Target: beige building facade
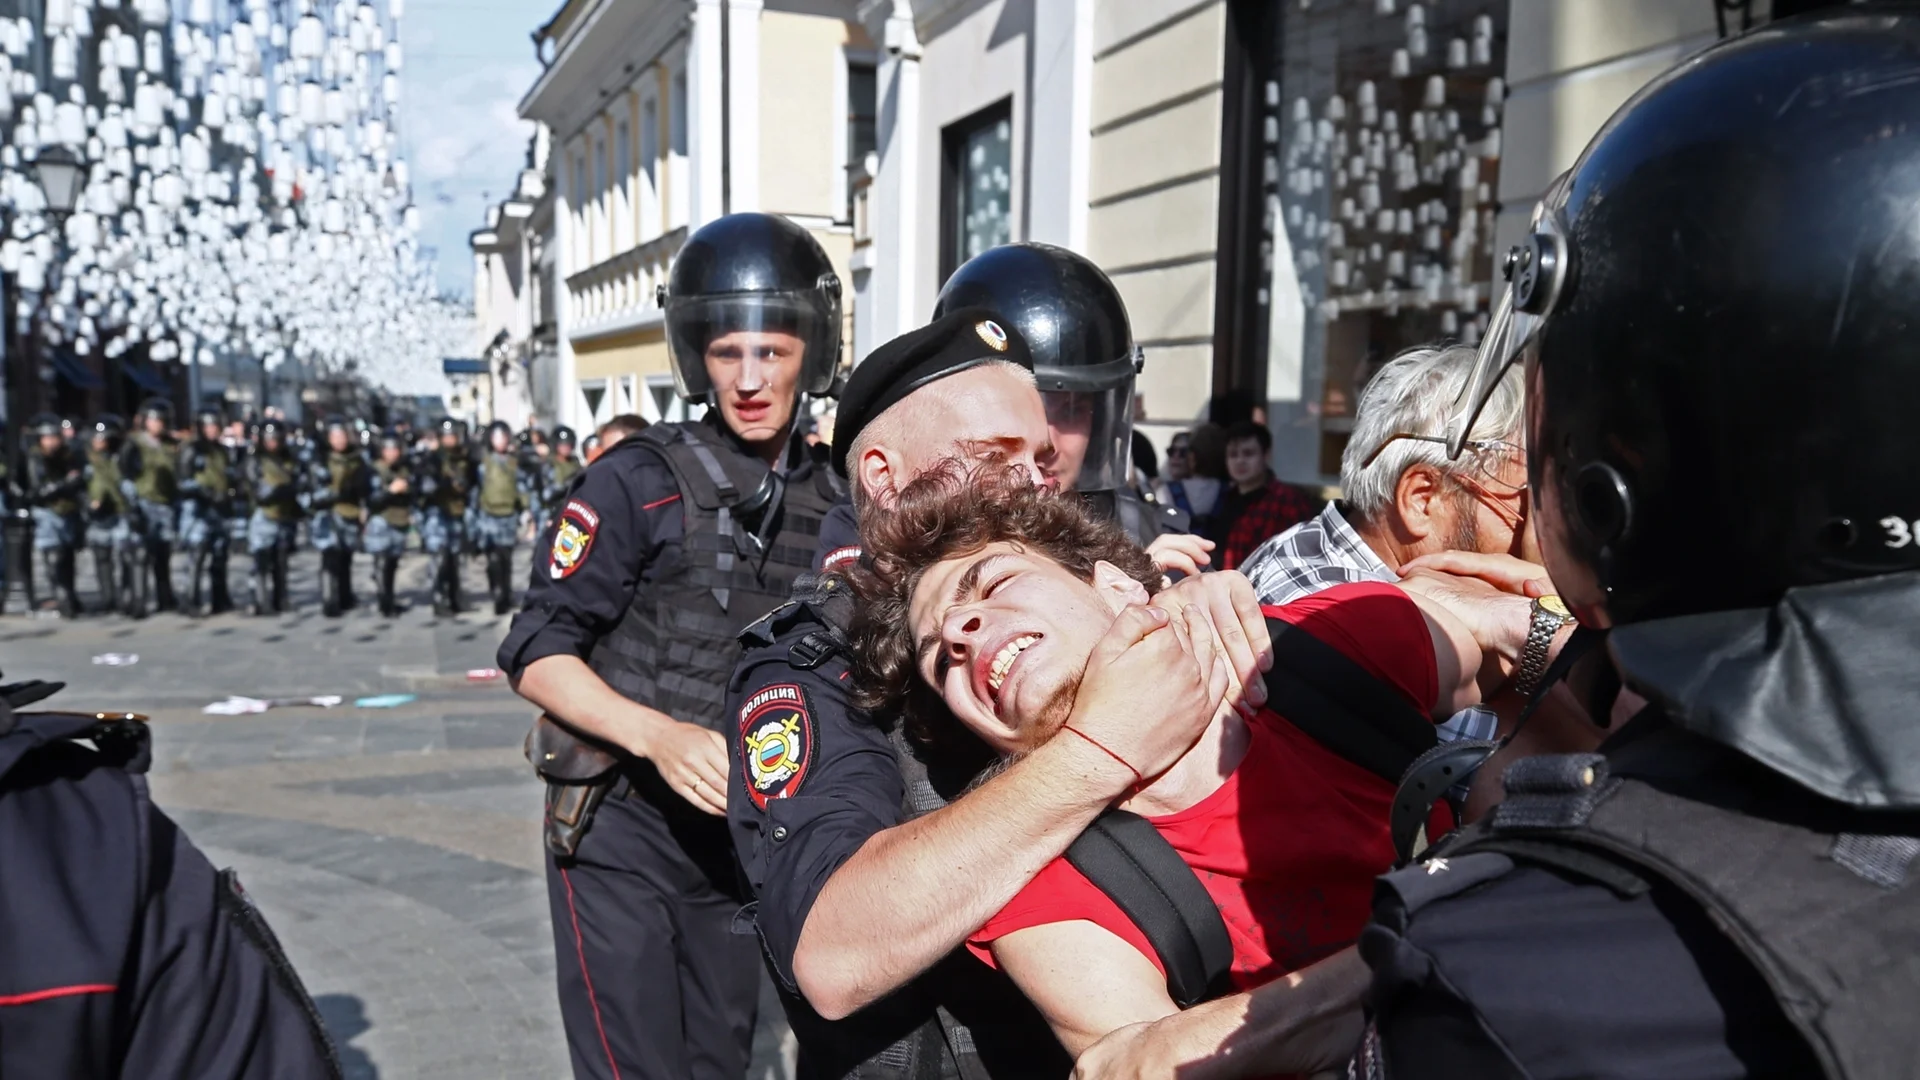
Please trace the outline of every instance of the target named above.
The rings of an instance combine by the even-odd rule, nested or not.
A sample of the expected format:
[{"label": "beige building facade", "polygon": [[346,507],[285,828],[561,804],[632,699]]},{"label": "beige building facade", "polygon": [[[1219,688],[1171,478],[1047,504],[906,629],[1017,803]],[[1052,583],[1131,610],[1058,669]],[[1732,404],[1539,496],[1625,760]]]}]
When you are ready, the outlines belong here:
[{"label": "beige building facade", "polygon": [[871,48],[848,0],[568,0],[535,37],[545,69],[521,102],[520,113],[552,133],[547,180],[553,194],[556,408],[559,421],[586,430],[618,413],[636,412],[652,420],[685,418],[688,408],[675,397],[657,292],[688,234],[725,213],[753,210],[785,214],[812,230],[846,280],[852,243],[847,163],[858,150],[860,123],[871,125]]},{"label": "beige building facade", "polygon": [[[513,265],[545,282],[544,309],[514,323],[513,338],[545,339],[546,368],[530,368],[532,411],[584,429],[625,410],[659,420],[687,415],[674,396],[656,291],[689,231],[729,211],[786,213],[819,237],[846,283],[848,362],[927,320],[944,277],[968,257],[1001,242],[1037,240],[1083,252],[1106,270],[1125,300],[1147,361],[1140,382],[1144,429],[1157,443],[1203,419],[1263,414],[1274,432],[1276,472],[1299,483],[1332,482],[1364,381],[1398,350],[1439,339],[1475,343],[1497,292],[1499,255],[1520,235],[1534,202],[1618,106],[1652,77],[1727,32],[1837,0],[1757,0],[1730,8],[1703,0],[567,0],[535,37],[545,69],[520,105],[550,146],[538,167],[541,195],[502,203],[476,238],[476,287],[526,308]],[[529,234],[540,240],[517,255],[507,249]]]},{"label": "beige building facade", "polygon": [[1617,107],[1655,75],[1728,33],[1831,0],[1763,0],[1721,9],[1711,0],[903,0],[863,0],[858,17],[879,52],[876,150],[856,188],[856,355],[925,320],[947,272],[992,243],[1035,239],[1082,251],[1107,271],[1124,297],[1147,362],[1140,383],[1146,430],[1157,442],[1205,417],[1263,412],[1275,434],[1275,468],[1283,478],[1312,484],[1335,481],[1359,389],[1379,365],[1403,348],[1436,340],[1477,341],[1496,293],[1498,257],[1520,234],[1536,200]]}]

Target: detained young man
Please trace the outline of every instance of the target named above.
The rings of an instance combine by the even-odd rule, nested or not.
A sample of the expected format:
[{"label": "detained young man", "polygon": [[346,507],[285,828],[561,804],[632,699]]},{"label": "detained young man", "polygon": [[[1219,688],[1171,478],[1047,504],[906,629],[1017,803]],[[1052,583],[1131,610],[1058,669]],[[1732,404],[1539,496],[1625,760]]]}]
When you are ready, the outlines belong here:
[{"label": "detained young man", "polygon": [[[858,691],[870,705],[902,708],[908,733],[937,755],[1017,758],[1053,738],[1089,738],[1067,723],[1093,647],[1123,613],[1149,603],[1163,580],[1143,551],[1112,525],[1002,469],[952,466],[909,484],[894,509],[863,524],[871,564],[857,580],[864,602],[856,639]],[[1295,1012],[1291,1045],[1242,1058],[1221,1075],[1261,1075],[1323,1067],[1343,1059],[1358,1029],[1357,994],[1366,976],[1349,949],[1368,917],[1373,882],[1394,861],[1387,820],[1394,786],[1308,737],[1269,709],[1242,714],[1234,686],[1197,744],[1166,771],[1146,778],[1120,806],[1145,817],[1195,872],[1220,909],[1233,945],[1232,983],[1242,993],[1283,980],[1269,1006]],[[1176,1013],[1160,961],[1140,928],[1063,858],[1055,860],[968,941],[978,956],[1012,976],[1075,1056],[1111,1032]],[[1485,659],[1473,625],[1437,602],[1379,582],[1335,588],[1265,615],[1297,626],[1341,651],[1436,720],[1479,698],[1476,679]]]}]

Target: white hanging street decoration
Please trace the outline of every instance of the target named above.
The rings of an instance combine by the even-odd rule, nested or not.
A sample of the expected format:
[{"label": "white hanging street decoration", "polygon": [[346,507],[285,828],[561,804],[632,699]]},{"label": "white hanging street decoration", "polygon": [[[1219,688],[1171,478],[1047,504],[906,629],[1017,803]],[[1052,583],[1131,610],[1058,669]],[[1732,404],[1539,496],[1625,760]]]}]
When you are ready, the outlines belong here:
[{"label": "white hanging street decoration", "polygon": [[[227,0],[120,0],[46,0],[43,23],[0,17],[0,272],[12,273],[21,296],[15,310],[51,345],[114,358],[139,349],[151,361],[214,364],[244,357],[303,381],[354,377],[395,394],[434,394],[446,389],[440,358],[461,353],[473,334],[468,310],[439,296],[417,242],[418,216],[398,149],[401,0]],[[73,213],[61,224],[49,215],[32,167],[37,153],[53,144],[69,147],[87,163],[87,182]]]}]

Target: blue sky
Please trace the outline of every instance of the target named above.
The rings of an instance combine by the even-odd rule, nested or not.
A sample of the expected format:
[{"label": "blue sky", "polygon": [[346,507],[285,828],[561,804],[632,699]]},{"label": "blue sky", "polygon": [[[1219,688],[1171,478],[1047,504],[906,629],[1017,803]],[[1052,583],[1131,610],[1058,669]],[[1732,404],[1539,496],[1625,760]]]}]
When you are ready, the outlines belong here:
[{"label": "blue sky", "polygon": [[506,196],[524,162],[531,125],[517,119],[514,107],[540,71],[529,35],[556,11],[561,0],[406,0],[401,36],[406,52],[402,94],[402,133],[412,174],[415,201],[422,213],[422,244],[435,249],[440,286],[448,293],[470,298],[473,283],[467,235],[483,224],[483,207]]}]

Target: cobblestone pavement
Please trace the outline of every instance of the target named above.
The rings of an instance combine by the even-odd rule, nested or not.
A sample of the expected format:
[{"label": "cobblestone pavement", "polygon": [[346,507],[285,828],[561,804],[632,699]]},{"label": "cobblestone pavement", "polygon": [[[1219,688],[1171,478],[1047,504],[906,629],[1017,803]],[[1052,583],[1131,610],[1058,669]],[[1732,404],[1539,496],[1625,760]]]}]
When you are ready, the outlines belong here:
[{"label": "cobblestone pavement", "polygon": [[[565,1077],[569,1067],[553,989],[553,960],[539,833],[542,794],[520,754],[530,710],[500,679],[469,680],[468,670],[489,668],[508,620],[486,613],[435,620],[424,598],[425,559],[409,555],[400,577],[416,606],[393,621],[362,607],[335,621],[319,617],[312,552],[296,555],[291,592],[298,612],[273,618],[155,616],[140,622],[107,616],[70,622],[12,614],[0,619],[0,667],[9,678],[64,679],[69,685],[50,706],[142,711],[153,717],[153,794],[219,866],[234,866],[280,936],[342,1048],[349,1078]],[[752,1080],[779,1080],[790,1072],[776,1004],[765,994]],[[338,707],[289,706],[241,717],[207,716],[202,706],[232,694],[265,699],[341,695]],[[355,697],[410,692],[417,700],[389,710],[354,707]],[[482,567],[468,563],[469,602],[477,601]],[[95,660],[116,653],[139,661],[115,666]],[[244,560],[236,558],[233,581],[240,587]]]}]

